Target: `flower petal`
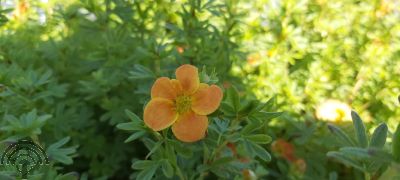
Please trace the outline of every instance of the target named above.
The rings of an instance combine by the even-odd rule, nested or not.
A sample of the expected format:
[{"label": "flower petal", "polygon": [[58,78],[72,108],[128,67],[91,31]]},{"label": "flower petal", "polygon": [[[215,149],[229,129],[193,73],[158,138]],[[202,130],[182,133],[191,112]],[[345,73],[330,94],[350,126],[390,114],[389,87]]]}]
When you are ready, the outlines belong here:
[{"label": "flower petal", "polygon": [[174,85],[170,79],[166,77],[161,77],[157,79],[153,85],[151,91],[151,98],[163,98],[172,100],[176,98],[176,94],[177,94],[175,90]]},{"label": "flower petal", "polygon": [[179,81],[175,79],[171,79],[171,82],[175,91],[177,96],[181,95],[183,92],[182,86]]},{"label": "flower petal", "polygon": [[178,116],[176,112],[175,113],[174,105],[173,101],[161,98],[154,98],[147,104],[144,110],[144,121],[146,125],[155,131],[159,131],[164,129],[170,126],[176,121]]},{"label": "flower petal", "polygon": [[194,66],[187,64],[181,66],[176,69],[176,77],[179,81],[182,86],[183,91],[187,94],[192,94],[198,89],[200,82],[198,73],[198,69]]},{"label": "flower petal", "polygon": [[172,129],[173,132],[176,138],[184,142],[194,142],[199,140],[205,137],[206,132],[208,125],[208,120],[207,116],[198,115],[193,112],[194,111],[190,111],[186,113],[179,116],[178,120],[173,124]]},{"label": "flower petal", "polygon": [[192,99],[192,110],[196,113],[200,115],[207,115],[215,111],[219,106],[222,99],[223,95],[222,91],[218,86],[214,85],[209,86],[205,84],[201,83],[200,88],[193,94]]}]

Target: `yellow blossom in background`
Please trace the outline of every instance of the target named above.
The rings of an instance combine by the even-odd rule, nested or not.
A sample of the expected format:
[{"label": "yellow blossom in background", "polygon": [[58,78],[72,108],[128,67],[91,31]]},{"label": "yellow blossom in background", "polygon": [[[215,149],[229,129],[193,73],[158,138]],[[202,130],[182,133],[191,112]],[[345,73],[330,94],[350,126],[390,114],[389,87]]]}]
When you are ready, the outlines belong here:
[{"label": "yellow blossom in background", "polygon": [[316,111],[316,117],[320,120],[328,121],[332,122],[351,121],[351,107],[347,104],[338,100],[330,99],[323,102],[317,106]]},{"label": "yellow blossom in background", "polygon": [[254,54],[249,54],[247,57],[247,61],[248,65],[253,66],[257,66],[261,64],[262,58],[261,54],[259,53],[252,53]]},{"label": "yellow blossom in background", "polygon": [[20,2],[19,0],[17,4],[16,2],[15,12],[14,10],[14,16],[16,19],[20,19],[24,17],[27,13],[29,9],[29,5],[28,1],[24,0],[20,0]]}]

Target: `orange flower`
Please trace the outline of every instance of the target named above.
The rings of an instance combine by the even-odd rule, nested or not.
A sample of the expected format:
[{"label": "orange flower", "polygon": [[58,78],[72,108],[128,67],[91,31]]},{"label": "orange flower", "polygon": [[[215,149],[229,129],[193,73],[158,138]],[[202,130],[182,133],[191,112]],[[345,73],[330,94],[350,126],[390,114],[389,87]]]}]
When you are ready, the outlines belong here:
[{"label": "orange flower", "polygon": [[294,163],[295,170],[301,173],[304,173],[306,171],[307,165],[304,159],[300,158],[298,159],[296,159]]},{"label": "orange flower", "polygon": [[256,180],[257,178],[256,174],[251,170],[247,169],[243,169],[245,170],[242,170],[243,179],[246,180]]},{"label": "orange flower", "polygon": [[307,167],[307,165],[304,159],[296,157],[294,153],[295,149],[293,145],[289,142],[283,139],[277,139],[272,145],[272,151],[278,154],[291,163],[292,163],[294,168],[297,172],[304,173]]},{"label": "orange flower", "polygon": [[223,83],[223,87],[226,89],[230,88],[232,85],[229,81],[224,81]]},{"label": "orange flower", "polygon": [[237,156],[237,152],[236,145],[232,143],[228,143],[227,146],[232,152],[233,156],[237,157],[235,156]]},{"label": "orange flower", "polygon": [[294,154],[294,148],[292,144],[287,141],[283,139],[277,139],[272,145],[272,151],[273,151],[277,153],[283,157],[287,160],[291,162],[293,162],[297,159],[296,158]]},{"label": "orange flower", "polygon": [[176,68],[176,79],[170,79],[166,77],[161,77],[156,80],[151,89],[151,99],[144,109],[144,121],[146,125],[155,131],[160,131],[172,125],[172,130],[176,138],[184,142],[194,142],[204,138],[208,127],[208,120],[207,115],[215,111],[219,106],[223,96],[222,90],[218,86],[214,85],[210,86],[204,83],[200,83],[197,68],[191,65],[186,64]]},{"label": "orange flower", "polygon": [[186,49],[182,46],[177,46],[176,48],[179,54],[183,54],[185,50]]}]

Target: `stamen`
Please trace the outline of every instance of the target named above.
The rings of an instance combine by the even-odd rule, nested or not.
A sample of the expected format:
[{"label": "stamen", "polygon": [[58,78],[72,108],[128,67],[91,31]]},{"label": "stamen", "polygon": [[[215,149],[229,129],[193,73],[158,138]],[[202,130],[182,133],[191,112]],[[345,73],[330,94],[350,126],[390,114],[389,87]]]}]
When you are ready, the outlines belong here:
[{"label": "stamen", "polygon": [[190,110],[191,106],[191,97],[189,96],[181,95],[183,96],[178,96],[176,99],[175,103],[176,111],[180,114],[184,113]]}]

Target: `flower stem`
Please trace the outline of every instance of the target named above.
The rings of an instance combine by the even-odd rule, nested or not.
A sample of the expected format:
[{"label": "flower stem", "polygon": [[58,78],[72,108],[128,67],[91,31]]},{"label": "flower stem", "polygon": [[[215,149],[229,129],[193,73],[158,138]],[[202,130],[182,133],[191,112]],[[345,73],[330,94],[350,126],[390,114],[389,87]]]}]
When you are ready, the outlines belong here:
[{"label": "flower stem", "polygon": [[[220,152],[221,151],[225,148],[228,143],[229,143],[228,140],[224,140],[223,143],[222,143],[213,151],[212,156],[210,159],[212,159],[214,161],[216,157]],[[236,126],[237,124],[238,126],[239,120],[240,118],[238,114],[237,114],[235,119],[232,122],[229,127],[229,129]],[[219,143],[219,140],[218,141]]]},{"label": "flower stem", "polygon": [[182,173],[182,172],[179,167],[176,167],[177,174],[180,180],[185,180],[185,178],[183,174]]},{"label": "flower stem", "polygon": [[365,178],[363,179],[367,180],[371,180],[371,177],[369,173],[367,172],[365,172],[364,175]]}]

